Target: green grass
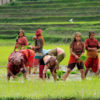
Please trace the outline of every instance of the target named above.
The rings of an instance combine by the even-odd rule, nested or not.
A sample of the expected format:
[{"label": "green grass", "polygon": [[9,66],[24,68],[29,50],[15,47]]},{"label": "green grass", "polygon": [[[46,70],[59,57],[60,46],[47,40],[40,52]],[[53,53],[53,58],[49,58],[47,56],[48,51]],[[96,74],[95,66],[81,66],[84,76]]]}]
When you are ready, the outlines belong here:
[{"label": "green grass", "polygon": [[[7,66],[8,61],[8,57],[13,50],[14,49],[15,41],[16,36],[19,31],[20,28],[23,28],[30,43],[34,44],[32,40],[32,36],[34,35],[36,29],[38,28],[42,28],[43,30],[43,35],[46,42],[44,49],[53,49],[57,47],[59,47],[65,50],[66,55],[65,59],[61,62],[61,65],[67,66],[70,55],[69,48],[69,44],[65,44],[68,38],[71,42],[72,35],[77,31],[83,32],[82,33],[82,34],[87,36],[88,31],[94,30],[94,31],[98,33],[96,38],[100,41],[99,37],[100,29],[100,1],[98,0],[17,0],[17,2],[16,3],[12,2],[9,4],[5,4],[7,5],[0,6],[0,56],[0,100],[11,100],[17,99],[17,100],[21,99],[25,100],[36,99],[48,100],[54,99],[61,100],[67,98],[65,99],[78,100],[100,100],[100,79],[98,78],[88,78],[88,80],[82,81],[69,81],[65,82],[61,81],[53,82],[53,80],[49,80],[45,82],[44,83],[41,79],[36,80],[33,78],[27,80],[23,80],[22,76],[18,78],[9,82],[6,79],[6,68],[1,66]],[[70,73],[72,74],[76,74],[80,72],[79,71],[74,71]],[[74,23],[69,22],[70,21],[68,20],[72,18],[74,19]],[[86,38],[84,35],[83,40]],[[71,36],[68,35],[71,34]]]},{"label": "green grass", "polygon": [[[51,99],[49,100],[53,99],[62,100],[66,98],[66,99],[71,100],[99,100],[100,98],[100,90],[99,86],[100,80],[99,78],[89,78],[83,81],[77,81],[79,80],[73,81],[67,81],[65,82],[61,81],[53,82],[53,80],[46,80],[46,82],[41,81],[43,80],[37,79],[37,80],[30,77],[29,79],[25,80],[21,77],[12,80],[12,79],[8,82],[6,79],[6,69],[5,67],[1,67],[0,70],[0,99],[4,100],[8,100],[12,98],[12,100],[21,99],[23,99],[28,100],[33,99],[31,100],[42,99],[46,100]],[[72,98],[74,99],[71,99]]]},{"label": "green grass", "polygon": [[[0,56],[1,54],[0,62],[0,66],[6,66],[8,62],[8,58],[12,51],[14,50],[15,40],[9,40],[11,41],[7,40],[0,40]],[[70,57],[70,53],[69,46],[70,48],[69,44],[59,43],[61,42],[57,43],[54,43],[56,44],[52,43],[49,42],[45,44],[44,49],[48,50],[49,49],[53,49],[57,47],[59,47],[63,49],[64,49],[65,53],[66,53],[66,57],[65,58],[60,64],[61,65],[68,65],[69,57]],[[33,41],[29,41],[29,43],[32,43],[30,44],[34,45],[34,42]],[[99,56],[100,58],[100,55]]]},{"label": "green grass", "polygon": [[[39,99],[46,99],[44,100],[53,99],[69,99],[73,98],[77,100],[93,100],[100,99],[100,90],[99,86],[100,80],[99,78],[92,78],[94,79],[89,78],[89,80],[81,81],[67,81],[65,82],[61,81],[53,82],[53,80],[51,80],[44,82],[42,80],[38,79],[36,80],[32,78],[30,78],[27,80],[23,80],[23,78],[21,77],[18,78],[9,82],[6,79],[6,68],[4,67],[0,67],[0,99],[3,100],[8,100],[12,98],[12,100],[19,99],[23,99],[27,100],[34,99],[34,100]],[[4,40],[0,40],[0,56],[1,54],[0,62],[0,66],[6,66],[8,57],[11,52],[13,51],[15,40],[10,40],[9,42]],[[64,49],[66,53],[66,57],[61,64],[62,65],[66,65],[68,64],[69,54],[69,45],[67,44],[46,44],[44,48],[47,49],[52,49],[57,47],[57,46],[62,48]],[[78,72],[74,71],[70,74],[75,74]]]},{"label": "green grass", "polygon": [[[90,6],[95,7],[99,7],[100,2],[96,2],[90,3],[91,2],[77,3],[72,3],[74,4],[70,3],[53,3],[45,4],[47,3],[39,4],[34,4],[33,2],[33,5],[31,1],[31,4],[27,2],[26,4],[24,3],[25,4],[21,3],[16,3],[13,5],[12,6],[12,7],[11,6],[11,5],[5,6],[6,9],[7,7],[15,8],[13,9],[17,9],[14,7],[18,7],[16,8],[20,7],[22,9],[26,7],[29,8],[29,7],[32,8],[52,8],[50,7],[57,8],[70,7],[74,6],[72,7],[84,7],[85,6],[92,7]],[[1,7],[2,8],[4,8],[5,7]]]},{"label": "green grass", "polygon": [[[4,46],[0,46],[0,56],[1,54],[0,62],[0,66],[6,66],[8,61],[8,57],[13,50],[14,48],[14,40],[13,43],[12,41],[10,45],[10,42],[8,43],[9,42],[5,43],[7,42],[3,43]],[[69,45],[67,44],[62,44],[64,45],[60,44],[49,44],[49,43],[45,45],[44,49],[53,49],[57,47],[60,47],[64,49],[66,53],[66,57],[61,64],[62,65],[67,65],[69,56]],[[2,43],[0,43],[0,45],[2,45]],[[2,39],[2,41],[3,41],[3,40]]]},{"label": "green grass", "polygon": [[55,24],[61,25],[66,24],[64,25],[68,24],[69,25],[80,24],[84,25],[85,24],[91,25],[100,24],[100,21],[92,21],[88,22],[86,21],[76,22],[72,23],[68,21],[64,22],[34,22],[28,23],[30,22],[24,23],[16,23],[18,22],[14,23],[10,23],[12,22],[6,23],[2,23],[1,21],[0,25],[5,24],[10,25],[8,24],[17,25],[45,25],[43,24],[48,25],[57,25]]},{"label": "green grass", "polygon": [[90,20],[95,21],[99,21],[100,16],[99,15],[97,16],[71,16],[73,17],[69,16],[58,16],[60,17],[56,16],[48,16],[38,17],[34,17],[20,18],[13,18],[15,17],[11,18],[0,18],[0,23],[7,23],[12,22],[12,23],[16,22],[19,23],[17,22],[21,23],[19,22],[24,23],[30,22],[28,23],[35,22],[67,22],[72,18],[73,18],[75,23],[76,22],[79,21],[77,22],[84,21],[92,21]]},{"label": "green grass", "polygon": [[[100,6],[99,8],[100,1],[96,0],[75,0],[77,1],[71,0],[51,0],[53,1],[47,0],[25,0],[17,0],[17,2],[12,2],[8,4],[6,4],[0,7],[0,39],[7,39],[7,37],[10,39],[17,37],[14,34],[15,34],[20,30],[18,29],[23,28],[24,29],[26,33],[34,33],[37,28],[42,28],[45,33],[48,33],[55,34],[59,37],[63,32],[63,35],[73,34],[74,32],[79,31],[83,34],[85,35],[89,32],[88,31],[94,30],[99,36],[99,31],[100,31],[99,27],[97,27],[100,23],[100,15],[99,10],[100,12]],[[70,19],[73,18],[74,22],[74,23],[69,22],[69,18]],[[9,34],[13,34],[11,37],[7,36],[7,35],[4,36],[4,34]],[[46,38],[46,40],[48,40],[50,35],[44,38]],[[54,36],[53,43],[56,38]]]},{"label": "green grass", "polygon": [[74,35],[74,33],[78,31],[82,33],[82,35],[87,36],[87,33],[92,30],[96,32],[97,36],[99,36],[100,35],[99,30],[100,32],[100,27],[99,22],[100,24],[99,20],[98,22],[96,21],[94,21],[89,23],[87,22],[76,22],[72,23],[68,22],[50,22],[44,23],[46,22],[39,23],[41,22],[37,23],[0,23],[0,39],[15,39],[17,34],[18,33],[20,28],[24,29],[25,31],[26,36],[30,39],[28,40],[32,40],[32,37],[36,30],[36,29],[41,28],[43,31],[43,35],[46,41],[47,40],[49,39],[52,43],[52,39],[54,43],[55,41],[56,43],[56,39],[65,41],[67,38],[71,38],[72,37],[68,34]]},{"label": "green grass", "polygon": [[42,80],[38,79],[37,80],[30,78],[26,80],[22,80],[24,79],[21,77],[18,78],[13,80],[12,79],[8,82],[6,79],[6,68],[0,68],[0,99],[3,100],[12,100],[10,99],[14,100],[18,99],[18,100],[22,99],[27,100],[38,100],[36,99],[45,100],[52,100],[50,99],[64,100],[62,99],[67,100],[99,100],[100,98],[100,86],[99,88],[100,79],[98,78],[89,78],[89,80],[79,81],[67,81],[65,82],[61,81],[53,82],[53,80],[51,80],[44,82]]}]

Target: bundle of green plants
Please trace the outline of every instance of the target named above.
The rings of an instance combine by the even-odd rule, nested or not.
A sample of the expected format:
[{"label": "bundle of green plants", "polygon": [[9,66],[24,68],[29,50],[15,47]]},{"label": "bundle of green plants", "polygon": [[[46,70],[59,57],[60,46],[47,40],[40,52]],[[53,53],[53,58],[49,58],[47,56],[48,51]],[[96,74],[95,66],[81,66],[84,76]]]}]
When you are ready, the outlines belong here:
[{"label": "bundle of green plants", "polygon": [[87,58],[87,57],[83,55],[78,59],[81,61],[85,62]]},{"label": "bundle of green plants", "polygon": [[23,75],[23,73],[21,71],[18,75],[18,77],[22,77]]},{"label": "bundle of green plants", "polygon": [[48,79],[50,79],[51,73],[50,71],[47,71],[46,75]]},{"label": "bundle of green plants", "polygon": [[62,76],[65,72],[61,70],[58,70],[57,73],[58,78],[61,79]]},{"label": "bundle of green plants", "polygon": [[25,46],[26,49],[31,49],[31,47],[29,46]]}]

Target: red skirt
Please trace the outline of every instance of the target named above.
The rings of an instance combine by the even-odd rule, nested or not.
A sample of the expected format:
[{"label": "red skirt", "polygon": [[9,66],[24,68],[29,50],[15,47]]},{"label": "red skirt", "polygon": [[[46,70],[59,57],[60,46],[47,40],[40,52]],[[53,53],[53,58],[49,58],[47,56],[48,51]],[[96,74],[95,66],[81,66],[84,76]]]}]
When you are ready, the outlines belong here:
[{"label": "red skirt", "polygon": [[97,58],[88,58],[85,63],[85,67],[88,68],[92,68],[93,73],[94,72],[97,72],[99,68],[99,57],[95,57]]},{"label": "red skirt", "polygon": [[34,57],[35,55],[34,51],[30,50],[30,56],[28,58],[27,62],[26,67],[33,67],[34,61]]},{"label": "red skirt", "polygon": [[44,66],[46,65],[40,65],[39,68],[39,77],[42,78],[43,78],[43,74]]},{"label": "red skirt", "polygon": [[33,67],[34,60],[34,56],[30,56],[28,59],[28,64],[27,62],[26,67]]},{"label": "red skirt", "polygon": [[[79,62],[78,59],[74,58],[76,57],[72,55],[70,55],[69,63],[68,64],[76,63]],[[80,58],[80,55],[76,55],[79,56]]]},{"label": "red skirt", "polygon": [[34,67],[37,67],[39,64],[40,59],[35,58],[34,61]]}]

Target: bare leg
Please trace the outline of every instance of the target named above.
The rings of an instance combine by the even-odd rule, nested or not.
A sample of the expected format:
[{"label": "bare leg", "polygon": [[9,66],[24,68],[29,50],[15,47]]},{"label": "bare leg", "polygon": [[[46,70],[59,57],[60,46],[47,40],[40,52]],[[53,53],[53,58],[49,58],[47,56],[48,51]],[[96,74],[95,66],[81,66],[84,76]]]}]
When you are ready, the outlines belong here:
[{"label": "bare leg", "polygon": [[57,80],[57,77],[55,72],[52,72],[52,75],[55,81]]},{"label": "bare leg", "polygon": [[33,74],[35,74],[38,68],[38,66],[35,66],[34,69]]},{"label": "bare leg", "polygon": [[69,69],[68,67],[67,71],[64,76],[64,82],[66,80],[69,75],[69,74],[71,71],[70,67]]},{"label": "bare leg", "polygon": [[24,79],[26,79],[26,73],[23,74]]},{"label": "bare leg", "polygon": [[30,66],[26,67],[26,71],[28,75],[29,73],[29,67]]},{"label": "bare leg", "polygon": [[89,70],[89,68],[86,68],[85,73],[85,78]]},{"label": "bare leg", "polygon": [[27,69],[27,74],[31,74],[31,67],[28,66]]},{"label": "bare leg", "polygon": [[29,67],[29,74],[31,74],[31,67]]},{"label": "bare leg", "polygon": [[95,74],[95,76],[98,76],[99,75],[99,71],[98,70]]},{"label": "bare leg", "polygon": [[82,80],[86,79],[85,78],[85,74],[84,69],[80,69],[81,77]]},{"label": "bare leg", "polygon": [[10,80],[10,76],[7,76],[7,80],[9,81]]}]

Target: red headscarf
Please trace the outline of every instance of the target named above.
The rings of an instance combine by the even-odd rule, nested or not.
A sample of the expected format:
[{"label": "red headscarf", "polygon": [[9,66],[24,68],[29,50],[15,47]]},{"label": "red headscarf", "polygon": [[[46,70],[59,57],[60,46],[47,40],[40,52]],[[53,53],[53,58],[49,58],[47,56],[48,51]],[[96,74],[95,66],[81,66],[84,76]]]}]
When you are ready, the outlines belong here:
[{"label": "red headscarf", "polygon": [[44,40],[42,34],[42,30],[41,29],[37,29],[35,33],[36,37],[40,37],[43,43],[44,46]]},{"label": "red headscarf", "polygon": [[36,36],[41,36],[42,34],[42,30],[41,29],[37,29],[35,33]]}]

